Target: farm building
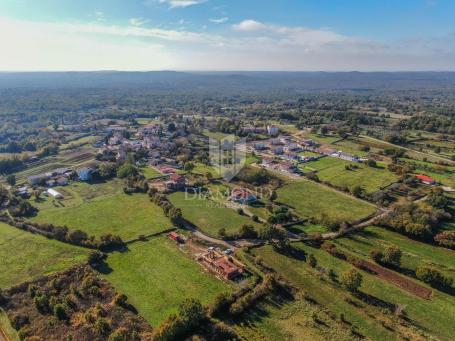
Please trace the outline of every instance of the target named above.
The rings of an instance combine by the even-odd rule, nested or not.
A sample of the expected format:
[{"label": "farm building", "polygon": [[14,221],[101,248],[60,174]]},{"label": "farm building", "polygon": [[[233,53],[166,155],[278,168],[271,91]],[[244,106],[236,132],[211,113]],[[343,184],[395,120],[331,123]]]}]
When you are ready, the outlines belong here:
[{"label": "farm building", "polygon": [[257,200],[256,196],[246,189],[242,188],[237,188],[232,191],[230,198],[233,201],[243,204],[248,204],[256,201]]},{"label": "farm building", "polygon": [[416,178],[422,182],[422,183],[430,185],[433,185],[437,184],[437,181],[434,179],[426,175],[422,174],[418,174],[417,176],[416,174]]},{"label": "farm building", "polygon": [[59,199],[63,199],[64,197],[61,193],[51,188],[47,190],[47,193],[53,197]]},{"label": "farm building", "polygon": [[212,249],[209,249],[207,253],[203,254],[199,259],[199,261],[221,276],[226,280],[230,280],[234,279],[243,273],[244,269],[244,265],[236,260],[232,257],[225,255],[219,253]]}]

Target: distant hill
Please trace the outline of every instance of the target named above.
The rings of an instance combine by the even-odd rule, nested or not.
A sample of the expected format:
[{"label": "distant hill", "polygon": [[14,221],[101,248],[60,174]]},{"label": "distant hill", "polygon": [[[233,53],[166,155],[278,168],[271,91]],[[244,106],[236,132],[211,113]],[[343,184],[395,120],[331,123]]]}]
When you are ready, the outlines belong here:
[{"label": "distant hill", "polygon": [[455,72],[373,72],[369,73],[361,72],[180,72],[168,71],[146,72],[131,72],[101,71],[97,72],[6,72],[0,73],[0,89],[13,88],[130,88],[137,87],[155,89],[177,89],[224,90],[228,89],[245,90],[265,90],[272,89],[302,91],[331,91],[342,90],[346,91],[403,90],[442,89],[455,88]]}]

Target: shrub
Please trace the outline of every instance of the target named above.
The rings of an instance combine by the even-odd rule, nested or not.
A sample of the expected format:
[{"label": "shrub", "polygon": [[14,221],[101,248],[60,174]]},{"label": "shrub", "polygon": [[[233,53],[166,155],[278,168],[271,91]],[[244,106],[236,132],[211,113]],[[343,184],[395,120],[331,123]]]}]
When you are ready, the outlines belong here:
[{"label": "shrub", "polygon": [[450,248],[455,249],[455,231],[443,231],[435,236],[434,239],[439,245]]},{"label": "shrub", "polygon": [[402,252],[398,247],[393,245],[386,248],[383,255],[382,262],[388,265],[399,267],[401,264],[401,260]]},{"label": "shrub", "polygon": [[370,257],[377,263],[381,263],[384,255],[383,255],[382,251],[377,249],[372,249],[370,253]]},{"label": "shrub", "polygon": [[419,266],[416,271],[416,277],[426,283],[431,285],[432,287],[441,288],[448,288],[453,284],[453,279],[444,276],[441,272],[434,268],[429,266]]},{"label": "shrub", "polygon": [[362,275],[356,270],[352,268],[352,269],[346,271],[341,274],[341,282],[343,286],[344,287],[351,292],[357,292],[360,287],[362,283],[363,279]]},{"label": "shrub", "polygon": [[98,251],[93,251],[89,254],[88,259],[88,264],[92,266],[98,265],[104,258],[105,256],[102,252]]},{"label": "shrub", "polygon": [[101,317],[97,319],[94,325],[94,328],[97,334],[100,335],[107,335],[109,332],[111,328],[109,323],[106,319]]},{"label": "shrub", "polygon": [[309,254],[306,260],[309,265],[314,268],[317,266],[317,260],[313,254]]},{"label": "shrub", "polygon": [[21,314],[16,314],[18,315],[14,315],[11,320],[11,324],[14,329],[19,330],[30,323],[28,316]]},{"label": "shrub", "polygon": [[54,307],[53,311],[54,315],[55,316],[60,320],[66,320],[67,318],[66,309],[65,311],[65,306],[62,304],[56,304]]}]

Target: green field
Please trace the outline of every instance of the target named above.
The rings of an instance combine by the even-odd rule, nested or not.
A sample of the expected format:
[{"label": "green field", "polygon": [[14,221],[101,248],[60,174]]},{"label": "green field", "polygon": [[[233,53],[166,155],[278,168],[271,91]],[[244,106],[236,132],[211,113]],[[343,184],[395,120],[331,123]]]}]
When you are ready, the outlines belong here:
[{"label": "green field", "polygon": [[155,327],[170,314],[175,313],[179,304],[186,298],[197,298],[204,304],[208,304],[220,293],[232,290],[230,286],[208,273],[195,261],[182,252],[176,244],[165,237],[158,237],[146,242],[138,242],[128,245],[128,252],[117,252],[110,254],[107,260],[107,270],[103,272],[103,277],[110,281],[116,289],[126,294],[129,298],[129,302],[135,306],[143,317]]},{"label": "green field", "polygon": [[277,192],[278,196],[277,201],[288,205],[294,208],[301,217],[311,217],[320,218],[324,213],[333,219],[339,220],[354,221],[371,214],[377,209],[372,205],[318,184],[305,180],[298,180],[290,183],[280,188]]},{"label": "green field", "polygon": [[181,209],[184,217],[186,219],[206,233],[213,236],[217,236],[220,229],[225,228],[227,233],[234,233],[238,231],[242,225],[249,224],[258,227],[261,225],[253,222],[249,217],[240,215],[233,209],[224,207],[223,202],[208,200],[188,193],[188,198],[185,198],[185,193],[177,192],[167,196],[175,206]]},{"label": "green field", "polygon": [[0,222],[0,288],[5,288],[31,280],[35,277],[48,274],[65,269],[71,266],[86,261],[88,250],[66,244],[37,235],[26,232]]},{"label": "green field", "polygon": [[[398,180],[398,176],[388,170],[385,166],[380,164],[376,167],[370,167],[364,164],[346,161],[338,158],[330,157],[325,157],[318,160],[305,163],[303,171],[317,171],[318,178],[334,185],[342,187],[346,187],[351,190],[356,186],[360,186],[365,189],[368,193],[376,191]],[[354,165],[358,167],[358,169],[346,170],[345,166]]]},{"label": "green field", "polygon": [[163,176],[164,175],[157,170],[151,167],[142,167],[141,170],[143,174],[146,179],[154,179],[159,178]]},{"label": "green field", "polygon": [[67,143],[60,145],[60,150],[62,151],[66,150],[73,149],[86,145],[95,143],[96,141],[100,140],[100,136],[85,136],[80,138],[72,140]]},{"label": "green field", "polygon": [[[323,340],[352,341],[352,335],[349,328],[345,327],[339,322],[333,319],[322,307],[310,303],[306,301],[301,297],[296,297],[296,299],[291,301],[280,298],[270,298],[258,304],[244,315],[241,323],[235,327],[238,334],[245,340],[266,340],[270,341],[291,340],[313,340],[311,341]],[[315,323],[313,319],[315,316],[320,323]]]},{"label": "green field", "polygon": [[369,257],[370,252],[373,248],[380,249],[384,249],[388,246],[393,245],[399,246],[403,253],[402,258],[402,268],[415,271],[418,266],[422,264],[432,265],[444,272],[455,280],[455,252],[444,248],[437,247],[410,239],[400,234],[378,227],[367,227],[363,233],[336,240],[336,244],[348,251],[352,251],[357,255],[363,257]]},{"label": "green field", "polygon": [[[390,334],[394,332],[385,328],[381,322],[381,309],[370,304],[363,302],[356,306],[349,304],[344,298],[349,293],[326,281],[321,281],[316,273],[301,261],[281,255],[273,251],[271,247],[267,246],[253,251],[262,257],[266,263],[282,274],[301,289],[309,293],[313,298],[336,314],[343,313],[347,320],[356,325],[363,334],[376,340],[396,339]],[[410,320],[423,329],[444,340],[450,340],[455,332],[455,297],[436,291],[430,300],[421,299],[391,284],[365,272],[361,272],[364,280],[360,290],[383,301],[404,306]],[[298,247],[315,256],[318,262],[318,266],[327,269],[333,269],[338,275],[343,271],[352,267],[348,263],[332,256],[321,249],[316,249],[299,243]],[[356,300],[351,295],[351,299]],[[399,327],[394,325],[393,328]]]},{"label": "green field", "polygon": [[426,161],[418,160],[414,160],[407,158],[400,158],[400,160],[415,167],[415,173],[424,174],[429,176],[446,186],[455,187],[455,167],[451,166],[446,166],[433,163]]},{"label": "green field", "polygon": [[192,173],[203,175],[204,175],[208,172],[210,172],[211,173],[213,178],[219,178],[220,176],[218,172],[214,167],[200,163],[195,163],[195,166],[193,170],[192,169]]},{"label": "green field", "polygon": [[146,235],[168,229],[172,226],[171,222],[165,217],[161,208],[151,202],[149,197],[144,194],[136,194],[128,195],[121,193],[108,195],[95,198],[91,200],[84,200],[67,203],[63,199],[63,208],[56,203],[57,207],[49,205],[50,199],[46,199],[46,207],[42,204],[38,215],[30,220],[42,223],[50,223],[61,226],[65,225],[72,229],[80,229],[86,232],[90,235],[99,236],[108,233],[119,235],[125,240],[135,238],[142,234]]},{"label": "green field", "polygon": [[361,145],[356,141],[356,140],[348,138],[341,141],[339,141],[333,144],[334,148],[338,149],[346,153],[353,155],[361,156],[362,157],[368,155],[368,152],[359,150]]}]

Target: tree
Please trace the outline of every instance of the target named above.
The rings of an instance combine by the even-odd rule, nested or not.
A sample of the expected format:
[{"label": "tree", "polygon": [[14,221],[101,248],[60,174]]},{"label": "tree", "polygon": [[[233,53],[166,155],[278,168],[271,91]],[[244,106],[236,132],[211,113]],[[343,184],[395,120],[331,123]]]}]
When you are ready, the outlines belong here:
[{"label": "tree", "polygon": [[56,304],[54,307],[53,311],[54,315],[55,316],[60,320],[66,320],[67,318],[67,316],[64,305],[62,304]]},{"label": "tree", "polygon": [[388,265],[394,266],[399,268],[401,264],[401,260],[402,252],[397,246],[393,245],[388,247],[387,247],[384,252],[382,259],[382,262]]},{"label": "tree", "polygon": [[220,228],[218,232],[218,236],[223,239],[224,238],[225,238],[227,234],[226,233],[226,229],[224,228]]},{"label": "tree", "polygon": [[249,225],[245,224],[240,228],[239,235],[240,238],[251,239],[257,238],[258,234],[252,225]]},{"label": "tree", "polygon": [[100,251],[96,250],[91,252],[90,253],[88,257],[88,262],[91,266],[95,266],[99,264],[104,258],[105,255]]},{"label": "tree", "polygon": [[191,162],[187,162],[186,164],[185,162],[184,169],[184,170],[190,173],[192,172],[192,171],[195,167],[195,165]]},{"label": "tree", "polygon": [[128,162],[126,162],[120,166],[117,171],[117,176],[120,178],[126,178],[132,176],[137,175],[138,172],[135,166],[132,164]]},{"label": "tree", "polygon": [[424,265],[418,267],[416,271],[416,277],[426,283],[434,287],[439,288],[447,288],[451,286],[453,282],[452,278],[445,277],[440,271],[430,266]]},{"label": "tree", "polygon": [[100,164],[99,169],[99,173],[102,178],[110,178],[114,176],[115,176],[116,170],[116,166],[114,163],[104,162]]},{"label": "tree", "polygon": [[352,268],[342,273],[340,278],[342,286],[344,287],[351,292],[357,292],[360,287],[364,278],[362,276],[356,269]]},{"label": "tree", "polygon": [[381,263],[384,255],[382,251],[377,249],[372,249],[370,253],[370,257],[377,263]]},{"label": "tree", "polygon": [[439,245],[446,247],[455,249],[455,231],[443,231],[435,236],[434,239]]},{"label": "tree", "polygon": [[426,199],[426,202],[430,204],[433,207],[437,208],[441,208],[441,209],[446,207],[448,203],[448,199],[446,198],[442,189],[440,188],[434,188],[429,194]]},{"label": "tree", "polygon": [[79,244],[83,241],[88,239],[88,236],[86,232],[79,230],[74,230],[69,233],[68,236],[69,241],[74,243]]},{"label": "tree", "polygon": [[11,174],[6,177],[6,182],[11,186],[15,186],[16,182],[16,176],[13,174]]},{"label": "tree", "polygon": [[273,201],[277,199],[277,194],[275,190],[272,190],[269,198],[270,201]]},{"label": "tree", "polygon": [[352,190],[352,194],[356,197],[360,198],[364,196],[365,192],[365,191],[362,187],[357,185],[358,186],[355,186]]},{"label": "tree", "polygon": [[368,159],[366,163],[367,165],[367,166],[375,168],[376,166],[377,168],[377,164],[376,161],[372,159]]}]

